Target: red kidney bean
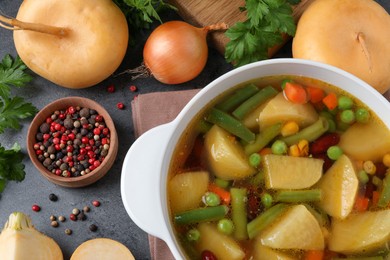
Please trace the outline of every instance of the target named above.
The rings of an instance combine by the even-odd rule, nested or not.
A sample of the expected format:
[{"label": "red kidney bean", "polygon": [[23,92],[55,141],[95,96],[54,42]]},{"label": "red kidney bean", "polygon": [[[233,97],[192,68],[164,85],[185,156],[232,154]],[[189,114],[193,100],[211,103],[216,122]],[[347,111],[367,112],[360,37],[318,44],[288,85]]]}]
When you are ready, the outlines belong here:
[{"label": "red kidney bean", "polygon": [[327,149],[331,146],[336,145],[338,144],[340,140],[340,136],[336,133],[329,133],[324,135],[323,135],[316,140],[310,144],[310,153],[313,154],[317,154],[326,153]]},{"label": "red kidney bean", "polygon": [[208,250],[204,250],[201,255],[201,259],[204,260],[217,260],[217,258],[212,252]]}]

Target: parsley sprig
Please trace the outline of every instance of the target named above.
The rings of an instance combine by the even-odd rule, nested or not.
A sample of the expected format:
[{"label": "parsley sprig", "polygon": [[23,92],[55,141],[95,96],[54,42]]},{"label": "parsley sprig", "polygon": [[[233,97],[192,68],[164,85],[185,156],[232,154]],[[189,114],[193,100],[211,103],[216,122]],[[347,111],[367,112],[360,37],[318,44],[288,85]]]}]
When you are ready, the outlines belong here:
[{"label": "parsley sprig", "polygon": [[242,22],[238,22],[227,30],[224,34],[231,40],[226,44],[225,53],[225,58],[228,62],[232,62],[236,66],[241,66],[253,62],[268,58],[268,49],[283,42],[282,32],[291,36],[295,35],[296,27],[292,14],[292,4],[297,4],[301,0],[245,0],[245,6],[239,9],[247,12],[247,20]]},{"label": "parsley sprig", "polygon": [[19,57],[13,59],[10,55],[6,55],[0,64],[0,134],[3,133],[6,128],[20,129],[20,120],[31,117],[37,113],[37,109],[30,103],[25,102],[23,98],[18,96],[14,97],[11,96],[11,86],[22,87],[27,83],[31,81],[32,77],[25,72],[26,66]]},{"label": "parsley sprig", "polygon": [[[0,134],[3,133],[6,128],[20,129],[20,120],[34,116],[38,110],[31,103],[25,102],[22,97],[11,95],[11,87],[22,87],[33,79],[31,76],[24,71],[28,68],[18,56],[14,60],[10,55],[6,55],[2,60],[0,64]],[[17,143],[10,149],[6,149],[0,143],[0,193],[3,191],[8,181],[21,181],[25,178],[24,165],[22,162],[24,155],[21,151],[20,147]]]},{"label": "parsley sprig", "polygon": [[159,14],[162,10],[171,9],[176,10],[175,7],[167,3],[162,0],[114,0],[114,1],[122,11],[125,15],[128,21],[128,24],[130,28],[130,32],[136,32],[142,29],[149,29],[151,24],[155,21],[162,22]]}]

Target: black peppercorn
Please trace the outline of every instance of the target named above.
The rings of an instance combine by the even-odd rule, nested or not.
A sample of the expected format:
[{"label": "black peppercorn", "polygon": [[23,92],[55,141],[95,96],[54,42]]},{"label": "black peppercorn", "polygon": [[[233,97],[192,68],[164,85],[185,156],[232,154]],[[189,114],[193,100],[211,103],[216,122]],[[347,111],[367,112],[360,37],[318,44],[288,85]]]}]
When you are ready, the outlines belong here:
[{"label": "black peppercorn", "polygon": [[49,200],[52,201],[57,201],[58,199],[57,195],[56,195],[52,193],[49,195]]},{"label": "black peppercorn", "polygon": [[98,228],[95,224],[91,224],[89,227],[90,231],[95,232],[96,232]]}]

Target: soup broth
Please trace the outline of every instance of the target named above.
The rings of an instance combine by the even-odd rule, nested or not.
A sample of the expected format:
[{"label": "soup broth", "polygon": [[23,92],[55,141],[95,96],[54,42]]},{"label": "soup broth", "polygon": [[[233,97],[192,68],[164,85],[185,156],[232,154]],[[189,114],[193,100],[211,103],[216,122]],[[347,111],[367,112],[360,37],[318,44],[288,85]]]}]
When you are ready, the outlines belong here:
[{"label": "soup broth", "polygon": [[237,86],[214,100],[194,118],[180,139],[171,161],[167,190],[170,215],[177,239],[189,259],[331,259],[368,256],[383,259],[388,256],[388,242],[390,235],[390,169],[390,131],[369,108],[356,99],[336,87],[311,78],[284,75],[263,78]]}]

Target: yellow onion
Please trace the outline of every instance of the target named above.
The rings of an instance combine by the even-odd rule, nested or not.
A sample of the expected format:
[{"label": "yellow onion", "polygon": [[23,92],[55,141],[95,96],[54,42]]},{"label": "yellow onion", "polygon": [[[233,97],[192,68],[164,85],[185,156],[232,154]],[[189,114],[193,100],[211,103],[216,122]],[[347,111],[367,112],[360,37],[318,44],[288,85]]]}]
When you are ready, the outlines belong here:
[{"label": "yellow onion", "polygon": [[208,56],[207,35],[209,31],[227,29],[227,25],[223,23],[199,28],[182,21],[169,21],[158,26],[151,34],[147,40],[144,47],[143,54],[144,61],[143,67],[125,71],[129,73],[140,73],[140,75],[147,75],[151,74],[154,78],[163,83],[168,84],[180,84],[191,80],[198,76],[204,68],[206,64]]}]

